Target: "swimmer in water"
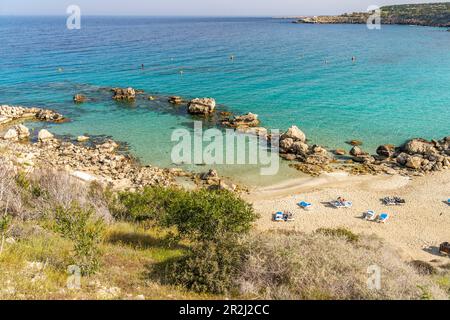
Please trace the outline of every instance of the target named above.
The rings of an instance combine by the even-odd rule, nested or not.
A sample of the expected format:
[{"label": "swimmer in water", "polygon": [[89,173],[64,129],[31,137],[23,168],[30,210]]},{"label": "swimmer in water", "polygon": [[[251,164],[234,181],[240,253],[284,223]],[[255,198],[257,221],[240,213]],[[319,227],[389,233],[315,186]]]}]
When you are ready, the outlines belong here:
[{"label": "swimmer in water", "polygon": [[145,68],[144,64],[141,64],[141,69],[144,69]]},{"label": "swimmer in water", "polygon": [[234,60],[235,58],[234,54],[233,56],[232,54],[230,57],[230,60]]},{"label": "swimmer in water", "polygon": [[356,61],[356,57],[354,56],[352,56],[352,61],[355,62]]}]

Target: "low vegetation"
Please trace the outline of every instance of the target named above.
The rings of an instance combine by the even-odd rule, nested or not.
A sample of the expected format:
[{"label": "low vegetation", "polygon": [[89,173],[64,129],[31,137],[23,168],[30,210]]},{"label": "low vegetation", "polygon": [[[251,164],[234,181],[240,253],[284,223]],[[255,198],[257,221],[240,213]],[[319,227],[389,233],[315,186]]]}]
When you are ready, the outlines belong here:
[{"label": "low vegetation", "polygon": [[[272,232],[258,233],[251,227],[258,216],[250,205],[231,192],[202,190],[190,191],[174,188],[147,188],[141,191],[116,193],[97,184],[86,185],[61,172],[18,172],[1,163],[0,168],[0,234],[1,238],[0,261],[0,299],[209,299],[224,298],[277,299],[433,299],[449,298],[450,290],[449,280],[450,270],[444,265],[431,271],[427,264],[421,262],[405,263],[398,255],[379,239],[355,234],[346,229],[320,229],[311,234],[292,232]],[[367,286],[368,266],[378,266],[382,276],[382,288],[373,291]]]}]

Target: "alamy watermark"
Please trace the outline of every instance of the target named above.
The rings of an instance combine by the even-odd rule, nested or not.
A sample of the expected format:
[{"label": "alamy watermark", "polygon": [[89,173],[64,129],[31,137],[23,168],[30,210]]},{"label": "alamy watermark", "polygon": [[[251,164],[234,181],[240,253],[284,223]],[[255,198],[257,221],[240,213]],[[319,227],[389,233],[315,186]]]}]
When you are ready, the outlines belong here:
[{"label": "alamy watermark", "polygon": [[381,10],[379,6],[375,5],[372,5],[368,7],[367,11],[369,14],[369,16],[367,20],[367,28],[370,30],[380,30],[381,28]]},{"label": "alamy watermark", "polygon": [[381,268],[377,265],[372,265],[367,268],[367,273],[369,276],[367,280],[367,285],[369,290],[381,290]]},{"label": "alamy watermark", "polygon": [[69,290],[80,290],[81,288],[81,270],[79,266],[75,265],[69,265],[67,271],[69,275],[67,279],[66,285]]},{"label": "alamy watermark", "polygon": [[67,29],[72,30],[77,30],[81,29],[81,9],[79,6],[75,5],[71,5],[67,7],[66,12],[69,15],[66,21],[66,23]]},{"label": "alamy watermark", "polygon": [[280,161],[279,154],[279,130],[271,130],[270,135],[266,137],[260,137],[256,134],[242,134],[232,129],[226,129],[225,132],[215,128],[203,130],[203,125],[201,121],[195,121],[193,132],[186,129],[177,129],[172,132],[171,141],[178,143],[172,148],[171,159],[174,164],[219,165],[223,164],[232,165],[260,165],[260,175],[274,175],[278,174]]}]

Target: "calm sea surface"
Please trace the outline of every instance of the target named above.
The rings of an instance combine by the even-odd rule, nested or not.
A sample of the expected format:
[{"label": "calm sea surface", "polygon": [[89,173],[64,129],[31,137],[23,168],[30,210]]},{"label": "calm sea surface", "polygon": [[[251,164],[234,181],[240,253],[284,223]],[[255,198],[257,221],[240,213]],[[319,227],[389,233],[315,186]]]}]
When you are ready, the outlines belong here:
[{"label": "calm sea surface", "polygon": [[[361,25],[296,25],[284,20],[245,18],[143,18],[85,17],[80,30],[67,30],[65,17],[0,17],[0,103],[40,106],[57,110],[72,119],[70,123],[49,125],[51,131],[63,135],[109,135],[115,139],[129,143],[131,150],[142,162],[164,166],[171,166],[170,152],[174,144],[169,140],[173,129],[182,127],[191,128],[193,119],[160,101],[149,101],[130,106],[117,103],[98,94],[101,87],[131,86],[155,95],[179,95],[187,98],[209,96],[216,98],[219,104],[236,113],[252,112],[258,114],[266,127],[284,129],[295,123],[303,130],[311,141],[333,148],[340,147],[348,148],[344,141],[351,139],[363,140],[365,149],[372,151],[381,143],[398,144],[411,137],[439,138],[450,134],[450,33],[438,28],[403,26],[383,26],[381,30],[372,31]],[[72,104],[72,96],[80,91],[96,97],[93,101],[80,105]],[[233,167],[224,170],[245,180],[249,169]],[[356,63],[352,63],[351,56],[357,57]],[[30,124],[36,128],[44,124]]]}]

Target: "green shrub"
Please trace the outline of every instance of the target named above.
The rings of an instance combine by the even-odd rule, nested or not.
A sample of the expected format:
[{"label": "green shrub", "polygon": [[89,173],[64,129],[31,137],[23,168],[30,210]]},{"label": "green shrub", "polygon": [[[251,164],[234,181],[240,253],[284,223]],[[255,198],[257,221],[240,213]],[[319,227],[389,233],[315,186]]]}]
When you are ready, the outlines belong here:
[{"label": "green shrub", "polygon": [[328,228],[321,228],[316,230],[317,233],[320,233],[325,235],[328,236],[338,237],[346,239],[349,242],[358,242],[359,238],[359,235],[354,234],[353,232],[347,229],[343,228],[338,228],[334,229]]},{"label": "green shrub", "polygon": [[235,242],[231,242],[228,240],[221,240],[217,242],[205,241],[193,247],[189,254],[180,260],[174,262],[166,268],[166,278],[170,284],[180,285],[193,291],[203,293],[224,294],[232,292],[236,289],[236,283],[235,278],[238,273],[238,270],[243,260],[243,248]]},{"label": "green shrub", "polygon": [[248,232],[257,216],[252,207],[252,206],[229,191],[210,191],[203,189],[193,192],[186,192],[179,197],[177,202],[175,200],[169,208],[169,212],[165,216],[163,223],[167,226],[176,226],[180,234],[194,240],[203,241],[226,238],[244,234]]},{"label": "green shrub", "polygon": [[126,192],[119,195],[119,209],[114,211],[116,217],[140,221],[151,220],[164,227],[176,227],[181,236],[198,241],[206,241],[243,234],[250,230],[252,222],[257,218],[252,206],[231,192],[223,190],[210,191],[203,189],[195,191],[186,191],[181,189],[152,187],[136,193]]},{"label": "green shrub", "polygon": [[88,275],[94,273],[98,270],[99,264],[99,245],[103,239],[104,224],[102,220],[93,218],[94,210],[81,208],[78,204],[72,204],[70,208],[57,207],[55,211],[55,216],[56,230],[63,237],[72,241],[74,250],[73,259],[73,263],[80,268],[83,275]]},{"label": "green shrub", "polygon": [[16,184],[21,188],[27,190],[29,190],[31,186],[31,182],[29,178],[28,179],[27,174],[22,171],[19,171],[16,176],[15,181],[16,179]]},{"label": "green shrub", "polygon": [[113,209],[113,214],[116,218],[139,222],[150,220],[159,221],[163,215],[167,212],[172,203],[184,192],[184,191],[173,188],[172,189],[159,187],[148,187],[143,190],[138,192],[123,192],[118,194],[118,200]]}]

